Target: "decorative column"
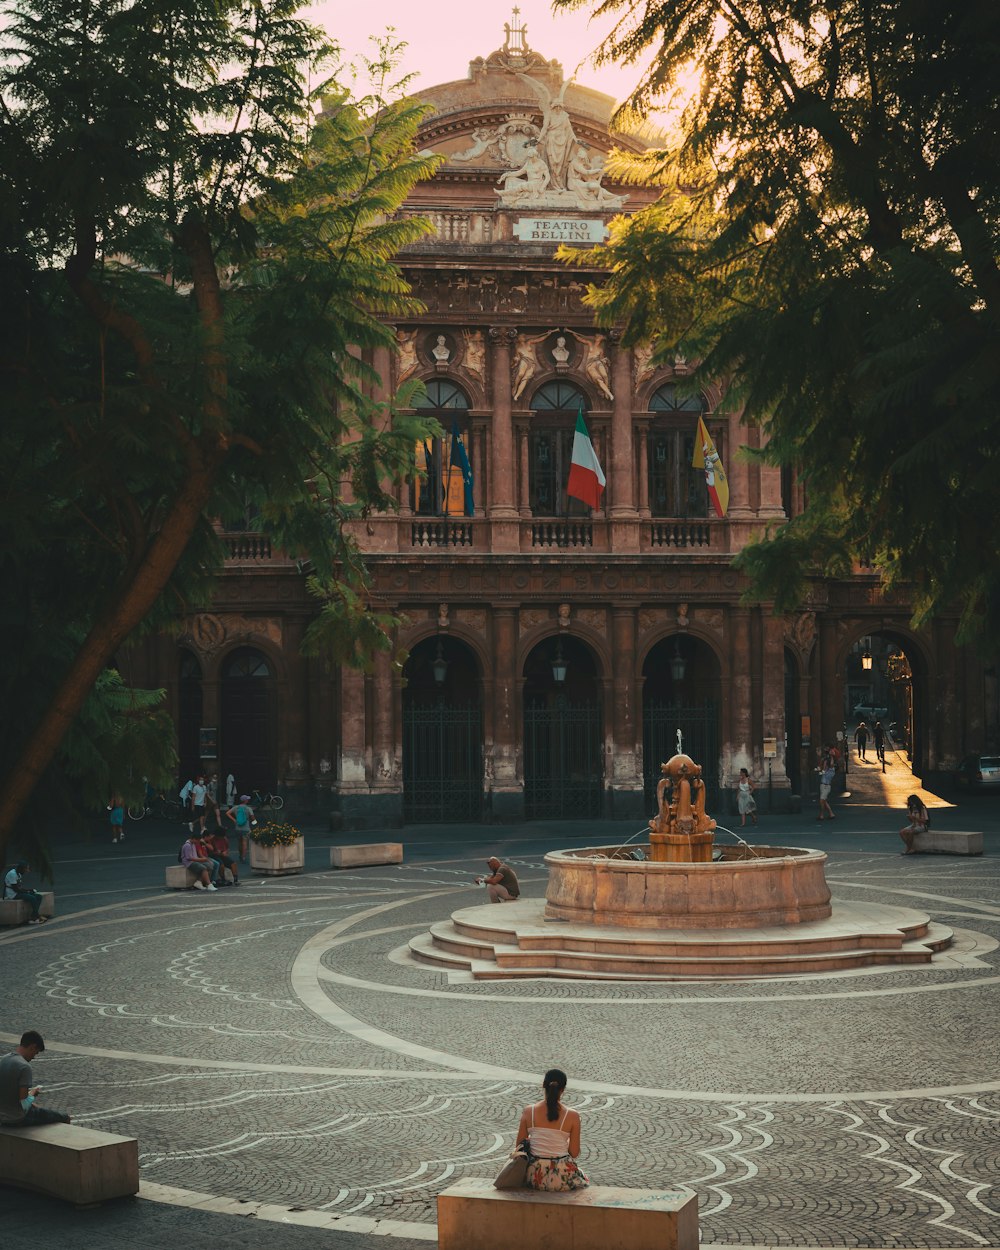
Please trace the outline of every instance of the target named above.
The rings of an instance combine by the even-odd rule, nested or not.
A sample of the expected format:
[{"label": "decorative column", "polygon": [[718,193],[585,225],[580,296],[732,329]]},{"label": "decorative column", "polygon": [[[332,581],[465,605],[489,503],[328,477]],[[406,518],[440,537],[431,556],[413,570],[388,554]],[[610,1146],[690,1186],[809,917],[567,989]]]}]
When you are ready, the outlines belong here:
[{"label": "decorative column", "polygon": [[728,742],[724,744],[722,753],[724,774],[719,783],[727,787],[740,767],[750,765],[753,759],[752,720],[751,646],[750,609],[743,607],[732,607],[729,616],[730,660],[730,714],[728,726]]},{"label": "decorative column", "polygon": [[511,326],[494,326],[489,328],[488,335],[492,348],[493,411],[491,468],[492,484],[490,495],[491,551],[513,553],[519,550],[519,518],[514,503],[514,447],[512,421],[511,369],[511,349],[517,337],[516,328]]},{"label": "decorative column", "polygon": [[307,662],[302,654],[302,642],[305,630],[305,618],[291,615],[284,620],[282,644],[285,660],[285,678],[284,697],[281,701],[285,708],[285,715],[278,720],[278,778],[285,786],[302,787],[307,781],[307,762],[309,755],[307,724],[308,691]]},{"label": "decorative column", "polygon": [[519,513],[522,518],[530,519],[531,515],[530,496],[530,426],[525,423],[518,427],[517,434],[519,453]]},{"label": "decorative column", "polygon": [[636,553],[639,549],[638,513],[635,506],[634,461],[632,419],[632,390],[631,351],[620,343],[621,331],[612,329],[608,337],[613,346],[612,369],[612,387],[614,395],[611,430],[610,497],[611,547],[613,551]]},{"label": "decorative column", "polygon": [[[759,516],[768,520],[785,516],[781,494],[781,467],[760,463],[758,467],[760,486],[760,502],[758,512]],[[768,440],[763,430],[760,430],[760,446],[765,447]]]},{"label": "decorative column", "polygon": [[727,443],[724,465],[728,479],[730,491],[730,499],[727,517],[730,521],[737,520],[747,520],[752,517],[753,513],[750,507],[749,486],[750,464],[736,458],[737,448],[745,441],[744,428],[741,424],[741,414],[731,414],[728,421],[727,432]]},{"label": "decorative column", "polygon": [[643,779],[635,745],[641,735],[636,726],[641,718],[639,689],[636,683],[636,617],[634,607],[612,607],[612,712],[611,717],[612,733],[610,778],[612,794],[613,819],[641,818],[643,814]]},{"label": "decorative column", "polygon": [[[770,791],[785,791],[791,788],[786,768],[785,735],[787,727],[785,723],[784,618],[773,614],[773,604],[767,603],[760,608],[761,634],[761,696],[763,737],[776,739],[777,756],[762,760],[758,780],[761,785],[768,784]],[[785,810],[786,798],[783,793],[775,802],[779,810]]]},{"label": "decorative column", "polygon": [[372,771],[371,784],[375,818],[391,824],[402,819],[402,799],[399,772],[396,766],[394,725],[395,721],[394,692],[391,657],[388,652],[380,651],[375,656],[370,682],[372,702]]},{"label": "decorative column", "polygon": [[492,783],[492,817],[499,822],[523,819],[523,788],[517,776],[517,712],[516,703],[518,687],[516,668],[517,634],[517,608],[504,606],[493,610],[493,666]]},{"label": "decorative column", "polygon": [[335,808],[341,812],[344,828],[357,828],[366,811],[369,790],[366,763],[366,712],[365,683],[363,675],[355,669],[342,666],[340,670],[340,748],[337,763]]},{"label": "decorative column", "polygon": [[642,519],[649,519],[651,515],[649,500],[648,455],[648,440],[649,424],[647,420],[640,424],[637,429],[639,448],[638,493],[638,511]]}]

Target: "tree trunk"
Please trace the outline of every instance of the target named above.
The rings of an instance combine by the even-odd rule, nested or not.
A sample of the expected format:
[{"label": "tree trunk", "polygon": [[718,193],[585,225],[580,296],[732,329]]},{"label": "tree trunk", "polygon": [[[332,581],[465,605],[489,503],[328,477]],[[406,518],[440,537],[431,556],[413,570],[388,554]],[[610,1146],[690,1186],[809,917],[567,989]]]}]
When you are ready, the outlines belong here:
[{"label": "tree trunk", "polygon": [[103,671],[112,660],[119,646],[149,613],[166,586],[193,533],[208,500],[224,453],[220,448],[190,467],[182,490],[143,559],[125,589],[119,586],[117,598],[94,624],[53,697],[44,716],[29,736],[18,760],[0,788],[0,856],[7,845],[16,822],[39,780],[54,758],[65,735]]}]

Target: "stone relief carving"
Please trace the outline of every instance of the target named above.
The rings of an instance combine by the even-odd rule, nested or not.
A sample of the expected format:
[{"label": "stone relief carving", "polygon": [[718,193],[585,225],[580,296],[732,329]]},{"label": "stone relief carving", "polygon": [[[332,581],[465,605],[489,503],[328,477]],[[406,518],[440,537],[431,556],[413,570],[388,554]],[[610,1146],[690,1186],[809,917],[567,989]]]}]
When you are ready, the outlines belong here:
[{"label": "stone relief carving", "polygon": [[487,617],[485,610],[479,609],[464,609],[456,612],[456,619],[472,630],[481,633],[485,630]]},{"label": "stone relief carving", "polygon": [[633,382],[637,387],[645,378],[654,372],[654,367],[652,363],[654,348],[653,344],[638,344],[633,349]]},{"label": "stone relief carving", "polygon": [[417,330],[397,331],[397,380],[402,381],[419,367],[416,342],[417,338]]},{"label": "stone relief carving", "polygon": [[642,608],[638,614],[638,625],[640,632],[648,632],[660,628],[666,623],[667,613],[665,609],[659,608]]},{"label": "stone relief carving", "polygon": [[549,613],[547,609],[538,608],[522,609],[520,615],[520,627],[522,633],[528,632],[545,624],[549,619]]},{"label": "stone relief carving", "polygon": [[450,625],[449,618],[449,607],[448,603],[440,603],[438,609],[438,613],[437,622],[439,630],[448,630]]},{"label": "stone relief carving", "polygon": [[560,630],[565,630],[569,628],[570,624],[571,610],[570,604],[566,603],[562,603],[558,605],[558,622]]},{"label": "stone relief carving", "polygon": [[442,364],[447,364],[451,356],[451,351],[447,344],[447,337],[443,334],[437,334],[435,344],[431,350],[431,354],[436,362]]},{"label": "stone relief carving", "polygon": [[481,381],[485,381],[485,345],[482,332],[478,330],[474,331],[463,331],[464,348],[462,362],[462,367]]},{"label": "stone relief carving", "polygon": [[789,637],[798,647],[804,657],[809,654],[815,642],[817,631],[815,614],[808,612],[801,612],[792,622],[788,632]]},{"label": "stone relief carving", "polygon": [[684,602],[679,604],[677,611],[677,623],[679,628],[685,629],[689,626],[688,603]]},{"label": "stone relief carving", "polygon": [[583,372],[604,398],[613,401],[614,397],[611,387],[610,365],[606,352],[607,336],[599,334],[591,338],[576,334],[572,331],[568,331],[581,343],[584,351]]},{"label": "stone relief carving", "polygon": [[180,641],[184,644],[191,646],[202,655],[210,655],[235,639],[247,640],[264,639],[280,648],[282,644],[282,623],[277,619],[253,618],[240,614],[217,615],[203,612],[192,619],[189,630],[181,636]]},{"label": "stone relief carving", "polygon": [[697,619],[702,626],[717,634],[721,634],[723,626],[723,610],[715,608],[710,609],[702,608],[697,609]]},{"label": "stone relief carving", "polygon": [[548,333],[531,337],[521,334],[517,335],[511,367],[511,393],[514,400],[519,399],[530,381],[538,369],[538,362],[533,347],[548,337]]},{"label": "stone relief carving", "polygon": [[601,633],[605,632],[606,626],[606,613],[603,609],[595,608],[582,608],[577,611],[577,618],[580,623],[592,629],[596,632]]}]

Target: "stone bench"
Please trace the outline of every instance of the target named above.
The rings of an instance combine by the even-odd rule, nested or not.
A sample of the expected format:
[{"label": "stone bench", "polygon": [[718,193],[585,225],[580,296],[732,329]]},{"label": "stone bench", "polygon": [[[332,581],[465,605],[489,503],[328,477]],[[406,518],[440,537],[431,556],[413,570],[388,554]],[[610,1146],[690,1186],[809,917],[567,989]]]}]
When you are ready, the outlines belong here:
[{"label": "stone bench", "polygon": [[165,873],[165,888],[178,890],[183,889],[192,889],[197,876],[181,864],[167,866]]},{"label": "stone bench", "polygon": [[359,845],[330,847],[330,863],[332,868],[341,869],[375,865],[403,863],[403,849],[401,843],[377,843]]},{"label": "stone bench", "polygon": [[[0,900],[0,926],[13,926],[25,924],[29,921],[32,913],[30,905],[25,901],[16,900]],[[50,917],[54,916],[54,891],[42,892],[42,901],[39,912],[41,916]]]},{"label": "stone bench", "polygon": [[922,853],[961,854],[962,855],[983,855],[983,835],[981,831],[939,831],[931,829],[924,833],[919,833],[914,836],[913,847],[915,851]]},{"label": "stone bench", "polygon": [[138,1140],[75,1125],[58,1123],[28,1128],[0,1127],[0,1183],[62,1199],[80,1206],[92,1206],[114,1198],[136,1195],[139,1189]]},{"label": "stone bench", "polygon": [[550,1193],[526,1189],[496,1190],[491,1180],[466,1178],[438,1195],[438,1250],[546,1250],[557,1245],[577,1250],[699,1250],[697,1195],[690,1189],[650,1190],[594,1186],[574,1192]]}]

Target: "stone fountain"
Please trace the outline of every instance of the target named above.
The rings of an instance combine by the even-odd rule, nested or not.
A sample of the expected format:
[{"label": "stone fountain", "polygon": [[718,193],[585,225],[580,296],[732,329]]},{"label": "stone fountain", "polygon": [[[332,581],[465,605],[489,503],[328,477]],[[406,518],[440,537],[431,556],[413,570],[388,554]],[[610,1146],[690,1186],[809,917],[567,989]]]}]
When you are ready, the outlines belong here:
[{"label": "stone fountain", "polygon": [[657,791],[658,813],[649,821],[649,845],[570,849],[546,853],[548,883],[545,898],[465,908],[410,942],[410,952],[419,961],[448,969],[462,979],[501,979],[519,977],[632,980],[733,979],[830,973],[873,966],[929,963],[935,953],[951,944],[953,932],[917,910],[867,903],[833,903],[825,877],[826,854],[820,850],[741,844],[715,849],[716,821],[707,814],[702,769],[681,751],[662,766]]}]

